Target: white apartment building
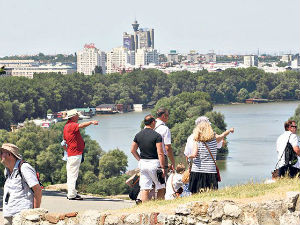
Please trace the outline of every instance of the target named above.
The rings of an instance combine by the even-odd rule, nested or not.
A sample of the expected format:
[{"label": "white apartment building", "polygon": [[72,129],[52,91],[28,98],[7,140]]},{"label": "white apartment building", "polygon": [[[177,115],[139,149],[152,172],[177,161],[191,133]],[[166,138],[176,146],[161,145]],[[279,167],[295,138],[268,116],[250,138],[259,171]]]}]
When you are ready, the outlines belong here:
[{"label": "white apartment building", "polygon": [[30,66],[16,67],[10,71],[12,77],[13,76],[21,76],[29,78],[33,78],[33,75],[36,73],[60,73],[64,75],[69,74],[76,72],[76,70],[75,68],[71,66],[65,65],[59,63],[55,65],[49,64],[37,66]]},{"label": "white apartment building", "polygon": [[87,44],[85,45],[83,50],[77,52],[77,71],[78,73],[82,73],[86,75],[91,75],[94,73],[96,65],[97,66],[101,66],[102,68],[103,73],[105,73],[106,69],[105,63],[106,61],[106,57],[105,53],[98,50],[92,42],[91,44]]},{"label": "white apartment building", "polygon": [[257,68],[258,64],[258,56],[256,55],[245,55],[244,58],[244,65],[247,67],[251,67],[256,66]]},{"label": "white apartment building", "polygon": [[145,65],[149,65],[151,63],[157,65],[159,64],[159,60],[158,53],[156,49],[148,49],[144,48],[142,49],[137,49],[135,59],[135,66],[137,67],[141,67]]},{"label": "white apartment building", "polygon": [[135,59],[134,58],[134,52],[130,51],[123,47],[117,47],[119,48],[114,48],[109,52],[107,54],[107,72],[108,74],[115,73],[122,71],[122,69],[126,67],[127,64],[131,64],[131,60]]}]

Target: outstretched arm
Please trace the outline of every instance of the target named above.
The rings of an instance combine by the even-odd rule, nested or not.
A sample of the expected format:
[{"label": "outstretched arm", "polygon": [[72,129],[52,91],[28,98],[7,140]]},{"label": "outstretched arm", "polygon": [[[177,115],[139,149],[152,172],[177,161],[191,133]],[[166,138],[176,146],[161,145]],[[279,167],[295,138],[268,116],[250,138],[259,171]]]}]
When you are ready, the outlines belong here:
[{"label": "outstretched arm", "polygon": [[217,133],[216,137],[216,141],[219,142],[225,138],[228,134],[233,133],[234,133],[234,128],[229,128],[231,129],[227,130],[226,131],[219,135]]},{"label": "outstretched arm", "polygon": [[91,124],[98,125],[98,121],[87,121],[89,122],[84,122],[78,125],[80,126],[77,126],[81,129],[82,128],[84,128],[91,125]]}]

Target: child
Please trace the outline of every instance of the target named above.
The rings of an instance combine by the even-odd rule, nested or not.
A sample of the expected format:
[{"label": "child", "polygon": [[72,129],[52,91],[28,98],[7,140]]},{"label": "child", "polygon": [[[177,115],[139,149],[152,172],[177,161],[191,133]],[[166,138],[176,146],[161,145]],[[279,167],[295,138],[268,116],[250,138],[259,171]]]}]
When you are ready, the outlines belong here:
[{"label": "child", "polygon": [[172,173],[169,177],[166,184],[166,189],[165,200],[171,200],[176,198],[179,197],[183,190],[183,188],[182,175],[185,170],[185,166],[181,163],[177,165],[176,169],[176,173]]}]

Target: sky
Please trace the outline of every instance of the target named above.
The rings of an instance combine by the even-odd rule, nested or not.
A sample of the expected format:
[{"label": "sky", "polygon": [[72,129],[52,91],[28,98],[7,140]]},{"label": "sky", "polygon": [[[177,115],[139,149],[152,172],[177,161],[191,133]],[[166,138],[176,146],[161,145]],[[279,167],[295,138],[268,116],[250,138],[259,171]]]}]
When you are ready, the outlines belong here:
[{"label": "sky", "polygon": [[173,49],[180,53],[187,53],[191,50],[195,50],[200,53],[206,53],[212,50],[218,54],[257,54],[257,52],[271,54],[300,53],[300,0],[146,0],[30,0],[0,0],[0,56],[36,54],[40,52],[47,54],[72,54],[83,48],[85,43],[94,43],[99,50],[108,51],[115,47],[121,46],[123,32],[132,32],[132,23],[136,18],[141,27],[155,28],[155,48],[162,53],[167,53]]}]

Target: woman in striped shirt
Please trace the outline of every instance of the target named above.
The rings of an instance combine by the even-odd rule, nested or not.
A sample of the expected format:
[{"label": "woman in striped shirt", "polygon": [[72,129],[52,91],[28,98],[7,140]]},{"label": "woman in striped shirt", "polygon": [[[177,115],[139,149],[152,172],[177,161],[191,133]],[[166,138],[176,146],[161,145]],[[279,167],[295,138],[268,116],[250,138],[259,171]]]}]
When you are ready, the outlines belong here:
[{"label": "woman in striped shirt", "polygon": [[[189,190],[193,193],[199,192],[203,190],[212,189],[218,189],[217,173],[216,168],[214,161],[217,155],[217,143],[224,139],[225,133],[216,136],[210,124],[207,120],[198,124],[195,128],[193,132],[194,136],[194,142],[193,151],[189,158],[194,158],[193,162],[190,175],[189,186]],[[211,156],[207,148],[207,146],[210,150],[213,158]]]}]

